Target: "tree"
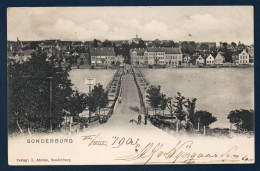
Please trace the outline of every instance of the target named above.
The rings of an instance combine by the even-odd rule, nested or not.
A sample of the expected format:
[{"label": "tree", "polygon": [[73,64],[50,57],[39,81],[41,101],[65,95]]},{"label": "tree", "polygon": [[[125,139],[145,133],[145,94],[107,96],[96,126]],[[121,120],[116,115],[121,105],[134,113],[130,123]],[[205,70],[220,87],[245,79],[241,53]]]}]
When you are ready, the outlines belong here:
[{"label": "tree", "polygon": [[253,110],[249,110],[241,109],[239,110],[232,110],[229,114],[227,118],[228,118],[230,123],[235,124],[235,125],[238,130],[247,131],[253,131],[254,129],[254,112]]},{"label": "tree", "polygon": [[138,46],[140,48],[146,48],[145,42],[142,40],[140,40]]},{"label": "tree", "polygon": [[159,39],[155,39],[155,40],[151,42],[151,46],[153,46],[157,47],[161,46],[161,41]]},{"label": "tree", "polygon": [[171,47],[175,47],[175,45],[174,40],[173,42],[172,40],[168,42],[168,46]]},{"label": "tree", "polygon": [[223,57],[224,55],[225,61],[226,62],[232,62],[232,55],[234,53],[226,49],[224,51]]},{"label": "tree", "polygon": [[181,122],[181,121],[185,120],[186,113],[185,113],[183,109],[183,105],[185,104],[185,97],[180,94],[182,93],[178,92],[177,91],[177,96],[175,96],[175,100],[176,100],[172,105],[177,109],[175,110],[177,119]]},{"label": "tree", "polygon": [[171,115],[173,115],[175,110],[174,106],[171,104],[173,104],[172,99],[170,96],[167,101],[167,108],[169,111]]},{"label": "tree", "polygon": [[[39,50],[37,52],[32,54],[32,58],[28,62],[20,63],[12,63],[8,65],[8,129],[11,133],[16,131],[23,132],[26,130],[32,130],[36,132],[43,132],[47,130],[53,121],[54,128],[60,125],[62,121],[64,110],[71,112],[73,110],[70,105],[70,98],[73,93],[71,81],[69,79],[69,74],[70,68],[62,68],[58,65],[54,58],[51,58],[51,60],[47,61],[47,54]],[[50,89],[52,90],[52,107],[50,110]],[[50,88],[50,81],[47,77],[52,77],[52,88]]]},{"label": "tree", "polygon": [[95,39],[93,41],[93,47],[98,47],[98,41],[99,40]]},{"label": "tree", "polygon": [[233,42],[230,44],[234,47],[236,47],[238,45],[234,42]]},{"label": "tree", "polygon": [[196,98],[192,98],[190,101],[189,97],[186,102],[187,103],[183,105],[187,108],[188,114],[187,119],[185,120],[191,121],[193,123],[196,105],[197,98],[196,100]]},{"label": "tree", "polygon": [[95,100],[95,96],[91,93],[89,93],[87,97],[87,101],[89,110],[89,122],[91,122],[91,114],[97,111],[97,104]]},{"label": "tree", "polygon": [[147,89],[147,94],[149,95],[145,96],[148,98],[148,101],[153,109],[156,115],[156,109],[159,108],[159,107],[161,103],[162,98],[161,91],[161,87],[159,86],[152,86],[154,85],[150,86],[148,90]]},{"label": "tree", "polygon": [[242,50],[243,48],[244,50],[246,46],[243,44],[239,42],[238,46],[237,44],[238,49]]},{"label": "tree", "polygon": [[97,84],[97,86],[96,84],[91,92],[92,96],[94,97],[94,101],[96,104],[99,114],[100,116],[100,112],[101,108],[105,108],[107,105],[109,101],[108,96],[108,92],[105,91],[105,89],[103,89],[103,86],[99,84]]},{"label": "tree", "polygon": [[87,105],[87,95],[83,93],[78,92],[78,90],[76,90],[70,98],[71,111],[71,115],[75,117],[76,115],[78,119],[78,124],[79,122],[79,114],[86,109]]},{"label": "tree", "polygon": [[205,50],[209,50],[209,48],[208,44],[203,43],[203,44],[200,45],[200,48],[203,52]]},{"label": "tree", "polygon": [[168,102],[168,97],[167,99],[165,94],[161,94],[161,100],[160,107],[163,111],[163,115],[164,113],[164,112],[167,106]]},{"label": "tree", "polygon": [[31,43],[30,41],[29,49],[33,50],[37,50],[38,47],[39,49],[39,46],[37,42],[32,41]]},{"label": "tree", "polygon": [[184,54],[188,53],[189,52],[188,49],[188,42],[185,41],[181,43],[181,49]]},{"label": "tree", "polygon": [[125,58],[126,59],[126,63],[130,64],[130,60],[131,62],[130,57],[130,45],[127,43],[123,43],[122,46],[122,54]]},{"label": "tree", "polygon": [[225,49],[226,48],[228,44],[227,42],[223,42],[222,45]]},{"label": "tree", "polygon": [[192,122],[195,128],[198,125],[196,125],[199,121],[201,125],[207,127],[211,124],[215,122],[216,120],[217,122],[217,118],[212,115],[213,114],[209,112],[204,110],[198,110],[200,111],[196,111],[196,113],[194,115]]},{"label": "tree", "polygon": [[136,48],[138,48],[138,44],[134,42],[131,42],[130,47],[131,49]]},{"label": "tree", "polygon": [[193,55],[195,51],[197,46],[195,42],[193,41],[191,42],[189,42],[188,45],[188,54]]},{"label": "tree", "polygon": [[162,47],[169,47],[169,46],[168,42],[164,41],[162,44]]},{"label": "tree", "polygon": [[105,40],[102,44],[103,47],[112,47],[113,45],[111,41],[107,40]]}]

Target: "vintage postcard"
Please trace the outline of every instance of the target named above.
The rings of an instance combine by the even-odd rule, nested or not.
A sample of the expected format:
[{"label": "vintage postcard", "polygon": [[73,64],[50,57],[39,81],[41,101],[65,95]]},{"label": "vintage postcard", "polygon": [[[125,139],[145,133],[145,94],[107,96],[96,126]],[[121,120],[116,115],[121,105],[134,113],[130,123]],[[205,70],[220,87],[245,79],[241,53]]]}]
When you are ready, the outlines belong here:
[{"label": "vintage postcard", "polygon": [[15,7],[7,8],[7,17],[8,121],[8,157],[9,165],[142,165],[167,164],[253,164],[255,159],[254,58],[254,25],[253,6],[149,6],[143,7]]}]

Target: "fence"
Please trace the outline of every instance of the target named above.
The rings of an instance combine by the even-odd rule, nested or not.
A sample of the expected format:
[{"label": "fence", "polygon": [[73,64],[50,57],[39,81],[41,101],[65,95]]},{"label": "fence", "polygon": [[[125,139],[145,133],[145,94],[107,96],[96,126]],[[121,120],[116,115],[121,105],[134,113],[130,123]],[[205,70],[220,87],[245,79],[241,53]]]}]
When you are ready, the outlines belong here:
[{"label": "fence", "polygon": [[[147,85],[148,86],[150,85],[148,81],[144,78],[144,76],[138,68],[134,68],[132,67],[133,74],[134,78],[134,82],[135,82],[137,88],[140,101],[141,108],[141,112],[145,114],[148,114],[146,108],[144,100],[144,95],[141,90],[140,86],[138,82],[137,77],[141,78]],[[136,76],[137,75],[139,76]]]}]

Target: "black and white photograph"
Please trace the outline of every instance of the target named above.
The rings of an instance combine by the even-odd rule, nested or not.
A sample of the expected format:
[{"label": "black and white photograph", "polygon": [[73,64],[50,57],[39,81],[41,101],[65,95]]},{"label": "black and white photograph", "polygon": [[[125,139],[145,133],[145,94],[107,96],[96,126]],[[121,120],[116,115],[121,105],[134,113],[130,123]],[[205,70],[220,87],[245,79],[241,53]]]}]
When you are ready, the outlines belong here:
[{"label": "black and white photograph", "polygon": [[254,6],[117,6],[113,7],[12,7],[7,9],[7,77],[8,163],[15,166],[26,165],[128,165],[183,164],[255,164],[255,112],[254,67]]}]

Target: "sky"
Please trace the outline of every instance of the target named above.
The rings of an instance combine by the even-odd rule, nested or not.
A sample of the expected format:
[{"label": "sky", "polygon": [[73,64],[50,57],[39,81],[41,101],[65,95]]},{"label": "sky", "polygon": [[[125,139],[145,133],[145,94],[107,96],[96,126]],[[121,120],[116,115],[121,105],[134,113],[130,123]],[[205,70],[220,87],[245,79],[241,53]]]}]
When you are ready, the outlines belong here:
[{"label": "sky", "polygon": [[7,40],[16,40],[18,36],[20,40],[24,41],[29,40],[44,40],[49,39],[72,40],[79,40],[83,41],[96,39],[103,40],[107,39],[112,40],[129,40],[137,35],[144,40],[154,40],[154,39],[179,41],[214,42],[241,42],[246,44],[250,44],[254,43],[253,32],[253,6],[208,6],[200,7],[196,6],[190,7],[179,6],[157,7],[152,7],[48,7],[8,8],[7,13]]}]

